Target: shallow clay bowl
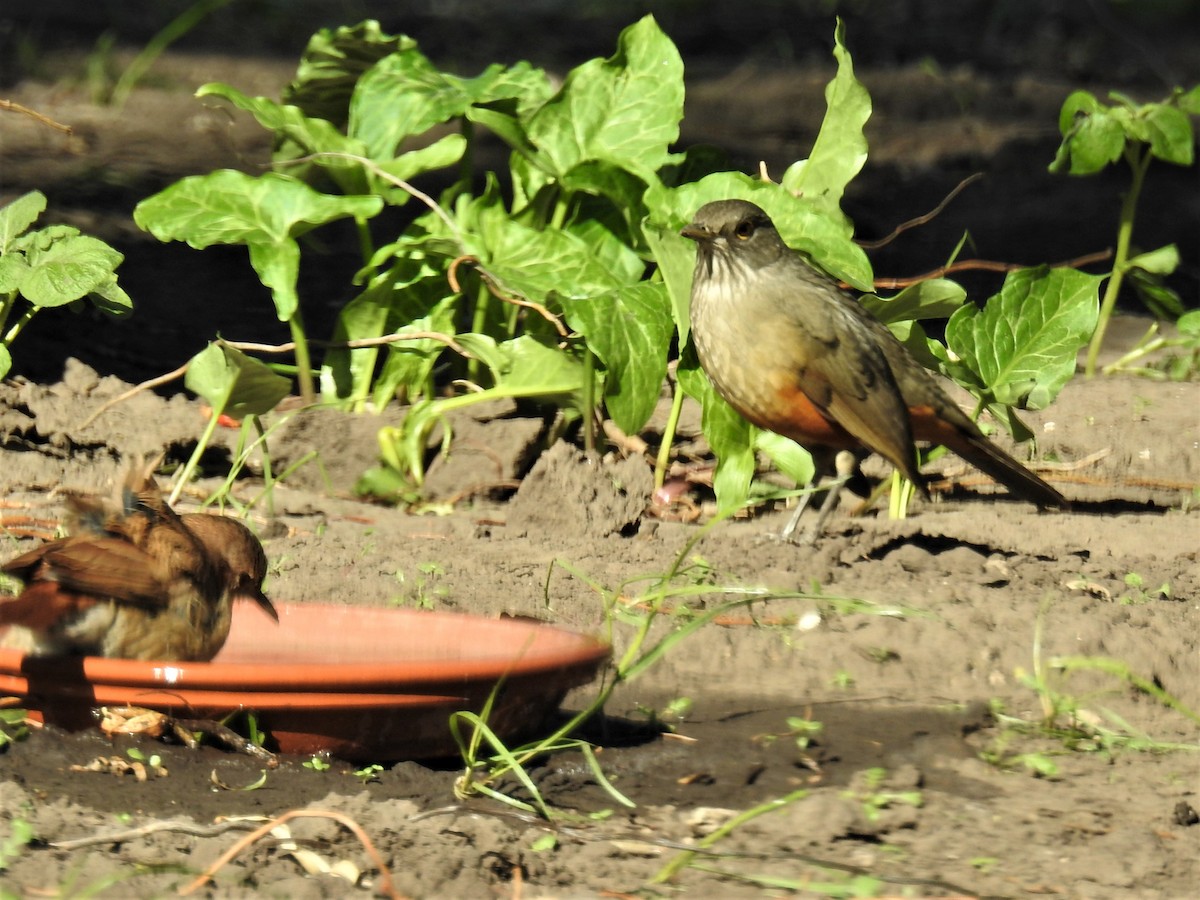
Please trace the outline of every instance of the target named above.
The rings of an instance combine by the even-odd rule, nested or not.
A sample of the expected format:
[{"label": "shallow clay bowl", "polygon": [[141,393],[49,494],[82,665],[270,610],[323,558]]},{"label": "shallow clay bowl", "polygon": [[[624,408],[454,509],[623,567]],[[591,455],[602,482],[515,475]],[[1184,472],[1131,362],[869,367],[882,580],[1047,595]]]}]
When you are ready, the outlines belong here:
[{"label": "shallow clay bowl", "polygon": [[280,752],[307,755],[322,752],[350,761],[387,761],[451,756],[458,751],[448,726],[449,714],[463,709],[479,712],[491,692],[503,679],[487,723],[502,738],[513,741],[536,730],[570,690],[591,680],[610,655],[609,646],[593,638],[528,620],[485,618],[460,614],[311,604],[276,604],[280,619],[277,625],[253,604],[237,604],[228,641],[213,661],[178,663],[105,659],[96,657],[36,658],[0,648],[0,696],[16,695],[45,722],[73,730],[95,726],[92,710],[100,705],[134,705],[164,711],[180,717],[218,719],[237,709],[252,710]]}]

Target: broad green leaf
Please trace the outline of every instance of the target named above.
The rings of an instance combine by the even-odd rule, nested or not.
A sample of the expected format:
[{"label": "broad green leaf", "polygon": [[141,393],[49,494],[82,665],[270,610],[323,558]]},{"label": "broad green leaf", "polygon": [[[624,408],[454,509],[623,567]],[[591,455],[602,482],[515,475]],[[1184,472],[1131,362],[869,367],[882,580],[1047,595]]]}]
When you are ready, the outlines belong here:
[{"label": "broad green leaf", "polygon": [[650,15],[621,31],[616,52],[611,58],[591,60],[570,71],[560,91],[529,118],[527,133],[530,142],[539,148],[539,167],[559,178],[581,163],[590,160],[609,161],[649,182],[655,172],[672,158],[667,148],[677,140],[683,111],[683,64],[677,50]]},{"label": "broad green leaf", "polygon": [[614,279],[623,284],[632,284],[640,281],[646,273],[646,262],[631,248],[629,240],[623,237],[623,218],[613,214],[608,216],[608,222],[598,216],[583,216],[579,221],[570,223],[563,230],[580,239],[599,263]]},{"label": "broad green leaf", "polygon": [[[434,366],[446,348],[440,341],[426,339],[389,343],[383,367],[371,388],[376,408],[381,409],[389,402],[402,394],[405,400],[425,395],[432,386],[431,379]],[[395,329],[396,334],[419,331],[434,332],[450,335],[453,331],[453,315],[458,296],[446,296],[432,308],[428,315],[413,319],[406,324]],[[444,285],[444,279],[438,278],[439,285]]]},{"label": "broad green leaf", "polygon": [[1093,334],[1098,316],[1098,290],[1104,276],[1092,275],[1068,268],[1040,268],[1009,272],[999,294],[989,299],[982,311],[972,306],[961,307],[946,323],[946,348],[977,375],[988,403],[1034,409],[1045,408],[1075,372],[1077,353]]},{"label": "broad green leaf", "polygon": [[298,180],[274,173],[255,177],[231,170],[219,170],[207,175],[186,177],[138,204],[134,211],[134,221],[161,241],[180,240],[199,250],[214,244],[246,244],[249,250],[251,262],[263,283],[270,286],[279,319],[287,322],[299,306],[296,292],[299,252],[295,239],[320,224],[349,216],[361,220],[377,215],[384,205],[380,197],[337,197],[317,192]]},{"label": "broad green leaf", "polygon": [[760,429],[753,429],[754,447],[768,456],[778,470],[791,479],[800,487],[811,483],[815,475],[815,466],[811,453],[794,441],[781,435]]},{"label": "broad green leaf", "polygon": [[638,432],[646,423],[655,409],[666,372],[668,350],[673,330],[665,287],[662,283],[640,282],[596,297],[571,301],[565,308],[566,318],[571,327],[584,335],[588,346],[606,367],[605,398],[608,412],[619,427],[629,435]]},{"label": "broad green leaf", "polygon": [[11,370],[12,366],[12,358],[8,349],[4,344],[0,344],[0,379],[6,377]]},{"label": "broad green leaf", "polygon": [[1175,106],[1164,104],[1149,104],[1140,111],[1145,123],[1147,134],[1146,142],[1150,144],[1152,155],[1169,163],[1188,167],[1193,163],[1195,139],[1190,121],[1187,113]]},{"label": "broad green leaf", "polygon": [[0,256],[0,294],[9,294],[20,290],[20,286],[31,270],[23,254],[16,251]]},{"label": "broad green leaf", "polygon": [[781,186],[793,194],[804,197],[822,213],[833,219],[843,217],[840,204],[846,186],[860,171],[867,157],[867,142],[863,133],[863,128],[872,111],[870,96],[864,86],[856,79],[850,54],[845,45],[845,25],[839,18],[835,31],[834,57],[837,61],[837,73],[827,86],[825,92],[827,110],[809,158],[792,164],[781,177]]},{"label": "broad green leaf", "polygon": [[569,193],[581,193],[607,199],[613,207],[624,214],[627,227],[631,230],[644,214],[643,196],[646,190],[646,183],[634,174],[611,162],[594,160],[582,163],[565,173],[559,180],[560,188]]},{"label": "broad green leaf", "polygon": [[[453,133],[444,136],[431,144],[409,151],[391,161],[378,164],[381,169],[396,178],[406,181],[426,172],[447,167],[459,162],[467,148],[467,140],[461,134]],[[384,181],[380,186],[385,191],[396,192],[401,190]],[[405,200],[409,196],[406,192],[402,192]]]},{"label": "broad green leaf", "polygon": [[109,281],[96,287],[89,296],[91,303],[103,312],[114,317],[118,317],[132,313],[133,304],[127,293],[119,286],[115,274]]},{"label": "broad green leaf", "polygon": [[355,86],[364,72],[385,56],[416,47],[416,42],[407,36],[384,34],[376,20],[366,20],[356,25],[320,30],[310,40],[303,54],[295,76],[284,92],[284,100],[300,107],[307,115],[328,120],[341,129],[348,121],[350,101]]},{"label": "broad green leaf", "polygon": [[756,466],[754,447],[754,428],[718,395],[702,370],[689,346],[689,350],[681,360],[677,373],[679,386],[702,405],[702,430],[718,460],[718,464],[713,483],[719,513],[730,513],[745,505]]},{"label": "broad green leaf", "polygon": [[215,414],[224,413],[238,419],[253,415],[263,415],[272,410],[290,391],[289,380],[273,372],[263,363],[246,355],[222,341],[211,343],[191,360],[185,378],[185,386],[208,402]]},{"label": "broad green leaf", "polygon": [[31,191],[17,198],[0,209],[0,255],[7,252],[14,238],[23,233],[34,223],[46,207],[46,196],[39,191]]},{"label": "broad green leaf", "polygon": [[[449,334],[453,332],[452,307],[457,295],[447,296],[448,289],[443,272],[421,258],[411,256],[398,258],[389,270],[376,276],[365,290],[347,304],[339,315],[333,338],[337,341],[377,338],[387,334],[409,331],[432,331]],[[325,398],[347,400],[360,404],[372,394],[380,407],[394,396],[402,385],[410,402],[424,390],[431,369],[445,345],[432,339],[355,349],[331,349],[326,355],[322,372],[322,388]],[[376,378],[375,373],[380,355],[385,357],[383,369]]]},{"label": "broad green leaf", "polygon": [[943,277],[919,282],[904,289],[892,298],[882,298],[876,295],[865,295],[860,298],[862,305],[878,319],[886,324],[890,324],[923,319],[946,319],[966,302],[966,291],[955,282]]},{"label": "broad green leaf", "polygon": [[20,292],[36,307],[55,307],[65,305],[81,298],[112,281],[114,271],[123,259],[123,255],[99,239],[82,235],[73,235],[53,242],[44,250],[28,250],[26,259],[31,269],[20,282]]},{"label": "broad green leaf", "polygon": [[679,235],[677,231],[654,225],[647,220],[643,224],[643,236],[658,267],[658,272],[667,290],[672,318],[679,335],[680,344],[685,344],[690,333],[690,290],[695,263],[696,249],[694,242]]},{"label": "broad green leaf", "polygon": [[1076,91],[1067,97],[1060,112],[1059,126],[1063,139],[1055,158],[1048,169],[1052,172],[1068,171],[1075,175],[1091,174],[1100,170],[1120,157],[1125,145],[1125,132],[1120,123],[1103,104],[1087,91]]},{"label": "broad green leaf", "polygon": [[635,253],[627,247],[612,248],[602,256],[582,238],[568,231],[549,229],[540,232],[500,214],[480,218],[481,232],[467,239],[468,246],[477,243],[476,254],[507,290],[513,290],[530,299],[541,301],[553,296],[572,298],[595,296],[638,281],[643,267]]},{"label": "broad green leaf", "polygon": [[195,92],[198,98],[221,97],[240,109],[250,113],[265,128],[295,143],[306,153],[327,152],[334,151],[364,155],[364,145],[343,135],[334,124],[324,119],[311,117],[298,106],[283,104],[265,97],[251,97],[225,83],[216,82],[203,85]]},{"label": "broad green leaf", "polygon": [[1200,309],[1192,310],[1180,316],[1176,323],[1177,328],[1181,334],[1191,337],[1200,337]]},{"label": "broad green leaf", "polygon": [[349,135],[364,142],[371,158],[391,158],[406,138],[424,133],[433,126],[464,115],[471,107],[519,97],[526,92],[541,90],[547,81],[544,73],[523,61],[510,68],[494,63],[476,78],[466,79],[440,71],[417,48],[413,47],[380,59],[358,82],[350,106]]},{"label": "broad green leaf", "polygon": [[1169,244],[1156,250],[1143,253],[1134,256],[1127,261],[1127,266],[1131,268],[1139,268],[1151,273],[1159,275],[1167,275],[1173,273],[1180,263],[1180,257],[1176,244]]},{"label": "broad green leaf", "polygon": [[1192,115],[1200,115],[1200,85],[1197,85],[1188,91],[1184,92],[1178,88],[1173,99],[1181,110]]}]

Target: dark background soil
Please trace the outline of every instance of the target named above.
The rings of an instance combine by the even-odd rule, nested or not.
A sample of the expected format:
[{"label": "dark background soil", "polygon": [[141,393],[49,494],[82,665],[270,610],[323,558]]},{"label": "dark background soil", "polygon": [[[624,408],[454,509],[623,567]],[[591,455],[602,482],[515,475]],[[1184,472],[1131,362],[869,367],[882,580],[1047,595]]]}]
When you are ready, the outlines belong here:
[{"label": "dark background soil", "polygon": [[[769,537],[784,513],[722,524],[697,547],[718,583],[804,590],[920,609],[922,617],[852,615],[818,601],[772,604],[760,618],[703,630],[613,701],[601,761],[638,808],[560,830],[555,850],[532,849],[544,828],[506,816],[497,804],[456,805],[453,766],[399,763],[362,785],[345,762],[319,773],[287,758],[259,792],[214,791],[209,773],[236,787],[259,777],[259,763],[221,751],[143,744],[164,757],[170,776],[144,784],[67,768],[122,749],[94,735],[41,731],[0,755],[0,845],[21,818],[39,838],[0,871],[0,894],[102,890],[102,896],[168,895],[235,840],[165,832],[66,851],[50,843],[178,819],[204,824],[233,813],[272,815],[307,804],[342,811],[362,824],[409,896],[573,897],[638,891],[677,849],[737,811],[805,786],[810,796],[735,832],[709,866],[809,883],[799,896],[829,896],[819,885],[866,873],[891,878],[876,894],[920,896],[1188,897],[1200,879],[1200,830],[1175,817],[1178,805],[1200,807],[1200,770],[1195,753],[1073,752],[1042,738],[1018,738],[986,711],[990,704],[1035,723],[1040,703],[1026,683],[1041,622],[1041,656],[1112,657],[1200,709],[1200,545],[1194,486],[1200,483],[1200,386],[1119,378],[1071,383],[1053,408],[1031,418],[1042,456],[1067,464],[1040,471],[1078,504],[1072,513],[1045,513],[995,497],[952,459],[941,462],[951,489],[903,522],[841,516],[816,548],[783,547]],[[313,29],[378,16],[387,30],[409,32],[437,63],[471,74],[491,62],[527,58],[558,71],[612,51],[618,30],[650,8],[685,56],[689,93],[682,143],[713,142],[749,171],[764,159],[774,173],[807,154],[823,113],[834,13],[844,16],[856,68],[874,96],[870,160],[846,202],[862,236],[874,237],[931,208],[967,174],[987,173],[939,218],[873,256],[879,276],[919,274],[941,263],[968,228],[979,257],[1027,263],[1061,260],[1111,246],[1124,172],[1084,180],[1048,175],[1061,100],[1076,87],[1153,99],[1200,80],[1200,7],[1188,2],[606,3],[338,3],[234,0],[165,55],[122,111],[94,104],[84,73],[101,33],[112,32],[118,68],[186,3],[112,2],[0,7],[0,93],[74,126],[72,141],[0,112],[0,202],[36,187],[50,196],[49,220],[69,221],[112,242],[128,256],[119,273],[138,310],[131,323],[44,313],[15,346],[17,382],[0,386],[0,488],[8,514],[54,520],[60,487],[99,489],[120,470],[122,456],[165,448],[177,459],[203,426],[198,402],[141,394],[81,431],[79,421],[127,385],[176,368],[216,334],[260,342],[287,338],[241,250],[161,245],[137,231],[128,217],[136,202],[183,175],[228,165],[259,172],[270,154],[264,134],[192,99],[196,85],[222,79],[250,93],[278,95]],[[318,450],[333,488],[306,466],[281,491],[276,519],[252,516],[272,563],[271,595],[289,602],[330,601],[536,616],[588,631],[600,626],[600,601],[585,583],[555,570],[549,611],[541,595],[552,560],[563,559],[607,587],[668,567],[696,526],[646,517],[648,471],[638,457],[590,465],[566,444],[538,458],[544,423],[512,415],[459,427],[468,436],[430,480],[436,498],[453,497],[481,479],[477,445],[484,441],[523,484],[511,501],[492,491],[458,503],[449,515],[420,517],[351,500],[346,489],[374,456],[377,419],[317,411],[294,417],[276,433],[271,452],[284,461]],[[1195,170],[1152,168],[1136,237],[1145,248],[1178,241],[1184,262],[1174,284],[1190,305],[1200,301],[1200,197]],[[1054,681],[1091,722],[1111,710],[1154,739],[1196,746],[1195,722],[1114,680],[1084,675]],[[327,876],[306,876],[277,843],[265,842],[225,869],[209,896],[345,897],[351,889]],[[305,252],[301,291],[311,334],[323,337],[348,294],[357,245],[333,228]],[[533,773],[555,808],[587,812],[612,805],[573,755],[559,755]],[[327,823],[297,825],[293,831],[328,859],[352,858],[379,884],[371,863],[350,835]],[[761,886],[694,868],[680,882],[693,896],[760,896]],[[673,741],[631,726],[679,696],[695,701]],[[825,729],[805,754],[785,732],[787,717],[816,719]],[[922,792],[922,807],[891,801],[872,819],[863,804],[877,789]],[[1017,755],[1039,751],[1059,764],[1058,775],[1036,778]],[[1141,321],[1115,330],[1112,354],[1142,333]],[[987,749],[1009,755],[1013,768],[992,767],[979,757]],[[973,280],[973,297],[987,297],[999,279]],[[262,485],[247,477],[235,489],[244,500]],[[867,786],[872,767],[887,770],[879,789]],[[7,536],[6,555],[32,545]]]}]

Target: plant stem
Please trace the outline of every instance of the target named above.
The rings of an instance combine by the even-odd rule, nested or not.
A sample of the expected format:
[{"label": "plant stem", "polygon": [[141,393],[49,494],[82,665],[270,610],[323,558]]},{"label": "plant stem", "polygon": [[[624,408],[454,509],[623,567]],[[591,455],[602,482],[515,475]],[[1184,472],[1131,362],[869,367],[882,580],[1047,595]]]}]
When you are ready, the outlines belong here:
[{"label": "plant stem", "polygon": [[[492,296],[482,278],[477,275],[473,275],[477,282],[475,303],[472,316],[471,331],[477,334],[487,334],[487,318]],[[481,361],[473,356],[467,359],[467,379],[474,383],[478,382],[481,369]]]},{"label": "plant stem", "polygon": [[315,394],[310,355],[301,314],[297,308],[288,322],[295,347],[294,351],[297,365],[297,378],[301,397],[306,405],[315,403]]},{"label": "plant stem", "polygon": [[[38,308],[32,306],[20,315],[9,330],[0,339],[0,344],[9,345],[12,343],[23,329],[31,320]],[[7,316],[7,311],[5,311],[5,319]]]},{"label": "plant stem", "polygon": [[662,487],[665,481],[665,474],[668,466],[675,433],[678,425],[684,398],[684,392],[676,382],[672,404],[663,432],[659,451],[656,458],[654,476],[654,484],[656,489]]},{"label": "plant stem", "polygon": [[365,219],[355,219],[355,225],[358,236],[360,251],[363,259],[364,265],[368,264],[374,254],[374,248],[373,239],[370,230],[369,222]]},{"label": "plant stem", "polygon": [[742,811],[696,843],[697,849],[680,853],[668,863],[650,880],[650,884],[660,884],[668,881],[689,865],[698,853],[708,849],[746,823],[757,817],[777,810],[807,797],[811,792],[807,789],[799,789],[781,797],[772,799],[749,809]]},{"label": "plant stem", "polygon": [[213,408],[205,429],[195,449],[179,475],[168,499],[168,504],[173,506],[177,501],[184,487],[190,480],[193,473],[197,467],[200,459],[210,443],[224,408],[224,403],[221,409]]},{"label": "plant stem", "polygon": [[590,457],[595,454],[596,446],[595,424],[596,414],[595,381],[595,354],[585,346],[583,364],[583,378],[581,406],[584,423],[584,445],[585,453]]},{"label": "plant stem", "polygon": [[1132,182],[1122,204],[1118,226],[1117,243],[1113,266],[1104,294],[1095,331],[1090,342],[1086,359],[1085,376],[1090,379],[1094,375],[1101,346],[1120,291],[1127,264],[1137,203],[1151,158],[1150,148],[1146,145],[1138,143],[1127,148],[1125,156],[1132,170]]}]

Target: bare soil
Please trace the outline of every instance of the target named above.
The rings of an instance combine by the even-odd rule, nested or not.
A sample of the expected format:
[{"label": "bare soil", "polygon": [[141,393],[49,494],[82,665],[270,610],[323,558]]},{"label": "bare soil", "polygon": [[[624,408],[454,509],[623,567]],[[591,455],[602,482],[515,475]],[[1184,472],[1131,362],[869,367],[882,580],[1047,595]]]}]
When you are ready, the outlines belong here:
[{"label": "bare soil", "polygon": [[[653,512],[649,462],[616,450],[590,461],[569,443],[546,445],[547,422],[512,408],[460,419],[449,456],[431,468],[426,516],[357,501],[350,487],[375,457],[379,418],[313,410],[290,414],[270,443],[276,465],[320,453],[277,490],[275,516],[252,515],[272,563],[269,593],[282,601],[414,606],[534,617],[588,631],[603,625],[601,598],[554,562],[560,559],[605,587],[666,570],[681,553],[703,558],[715,591],[693,604],[720,603],[722,585],[823,593],[826,599],[764,603],[697,632],[619,694],[591,733],[606,773],[636,807],[617,806],[573,753],[545,758],[531,774],[556,810],[600,815],[551,824],[518,817],[496,802],[454,800],[455,762],[388,762],[367,782],[338,759],[322,772],[286,758],[257,791],[224,790],[258,780],[260,763],[222,750],[140,741],[143,752],[161,754],[168,776],[145,781],[69,769],[140,742],[42,729],[0,751],[0,848],[19,819],[31,824],[36,841],[0,863],[0,888],[16,896],[97,891],[104,897],[170,895],[232,845],[239,833],[120,832],[165,821],[206,826],[223,816],[273,816],[298,807],[337,811],[358,821],[404,895],[416,897],[582,897],[687,892],[695,896],[758,896],[793,884],[797,896],[828,896],[861,875],[882,879],[882,896],[1192,897],[1200,877],[1198,724],[1188,711],[1200,710],[1200,384],[1115,377],[1071,383],[1050,410],[1034,415],[1039,471],[1077,503],[1071,512],[1044,512],[1008,499],[954,459],[941,460],[938,495],[897,522],[876,511],[852,518],[850,500],[815,547],[780,544],[784,509],[719,524],[699,539],[689,507]],[[252,93],[275,93],[291,66],[195,54],[162,61],[169,85],[136,92],[123,114],[93,105],[78,89],[28,80],[9,96],[76,126],[82,145],[3,120],[3,193],[47,189],[56,215],[120,243],[129,256],[120,273],[140,309],[135,323],[90,322],[86,345],[65,312],[17,343],[19,378],[0,386],[0,480],[5,528],[30,516],[53,526],[63,488],[103,489],[129,455],[166,450],[170,461],[185,458],[204,424],[198,401],[143,392],[81,429],[91,412],[136,381],[176,368],[215,334],[258,340],[284,339],[240,254],[157,246],[133,230],[129,202],[184,173],[263,160],[263,136],[196,106],[182,87],[221,77]],[[876,81],[914,106],[878,123],[879,170],[854,201],[880,229],[931,207],[968,168],[995,163],[996,187],[972,209],[995,233],[1028,231],[1030,258],[1001,242],[982,255],[1028,262],[1092,251],[1109,239],[1116,200],[1099,212],[1072,201],[1013,195],[1012,167],[1033,153],[1043,169],[1064,82],[1008,87],[964,70],[952,82],[911,69]],[[381,888],[381,873],[352,834],[328,820],[290,822],[300,846],[363,870],[357,890],[332,875],[307,875],[280,840],[260,842],[224,867],[201,896],[342,897]],[[804,128],[784,101],[749,105],[740,69],[698,83],[689,98],[689,127],[740,152],[778,162],[804,155]],[[1146,737],[1147,750],[1019,734],[1008,717],[1038,724],[1044,708],[1027,679],[1039,666],[1080,720]],[[1195,279],[1195,172],[1164,175],[1155,223],[1180,240]],[[647,886],[666,862],[735,814],[803,789],[808,793],[737,828],[667,886]],[[336,254],[304,275],[314,335],[344,300],[350,263]],[[1066,657],[1114,660],[1186,706],[1181,712],[1112,673],[1056,671],[1049,661]],[[769,72],[767,97],[805,96],[819,121],[821,71]],[[709,461],[690,408],[680,446],[699,470]],[[219,447],[184,505],[197,504],[229,464]],[[693,703],[665,735],[646,716],[681,697]],[[1108,358],[1138,338],[1147,323],[1131,319],[1114,330]],[[944,128],[915,131],[921,88]],[[822,723],[805,749],[789,733],[789,717]],[[972,113],[939,107],[953,85],[973,96]],[[854,598],[903,615],[848,611],[836,598]],[[737,136],[721,135],[735,97],[745,117]],[[233,488],[245,501],[262,482],[250,471]],[[934,234],[908,250],[916,256],[948,245]],[[704,521],[709,497],[697,486],[689,494]],[[889,180],[905,201],[870,195]],[[5,557],[32,545],[11,531]],[[1100,236],[1054,223],[1068,214]],[[55,843],[97,837],[76,850]],[[925,261],[892,265],[921,272]]]}]

